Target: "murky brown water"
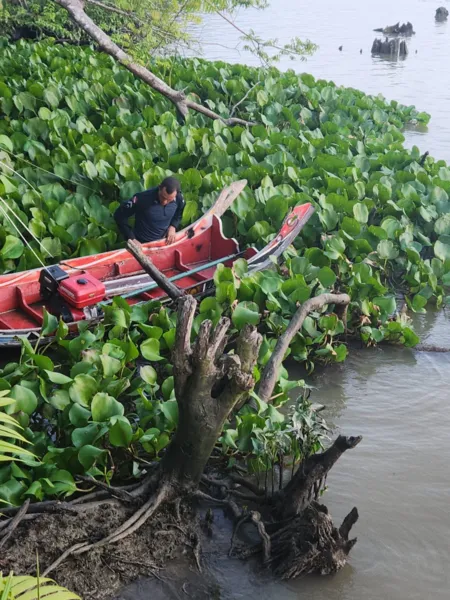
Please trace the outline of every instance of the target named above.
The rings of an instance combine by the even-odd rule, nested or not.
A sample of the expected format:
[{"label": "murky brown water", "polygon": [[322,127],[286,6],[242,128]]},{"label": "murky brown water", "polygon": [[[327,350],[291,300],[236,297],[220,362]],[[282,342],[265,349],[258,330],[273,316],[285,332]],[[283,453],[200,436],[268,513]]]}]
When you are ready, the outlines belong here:
[{"label": "murky brown water", "polygon": [[[312,600],[448,600],[450,596],[450,572],[448,565],[450,530],[450,354],[425,353],[389,347],[378,349],[353,351],[344,365],[330,368],[312,380],[317,387],[314,400],[327,405],[327,417],[343,434],[364,436],[363,442],[353,451],[343,456],[331,473],[328,482],[330,489],[324,499],[338,522],[355,504],[360,510],[360,521],[354,528],[359,540],[352,553],[350,563],[336,577],[305,579],[288,583],[275,582],[254,572],[250,566],[225,558],[229,543],[229,525],[225,523],[204,556],[219,586],[221,599],[292,600],[303,597]],[[308,37],[321,46],[316,55],[306,63],[286,61],[280,67],[310,72],[317,76],[416,106],[431,113],[433,118],[427,133],[410,132],[407,140],[439,158],[450,159],[450,23],[435,24],[434,13],[439,4],[450,8],[449,0],[378,0],[374,2],[350,0],[272,0],[270,10],[241,12],[238,22],[244,29],[252,28],[263,37],[277,37],[284,42],[294,35]],[[418,34],[409,42],[410,53],[405,61],[393,62],[371,58],[370,49],[374,37],[373,28],[395,23],[399,20],[412,22]],[[209,17],[199,33],[206,58],[257,64],[253,57],[232,49],[238,41],[238,34],[218,17]],[[416,327],[429,343],[450,347],[450,317],[442,313],[417,318]],[[145,586],[133,598],[150,598]]]}]

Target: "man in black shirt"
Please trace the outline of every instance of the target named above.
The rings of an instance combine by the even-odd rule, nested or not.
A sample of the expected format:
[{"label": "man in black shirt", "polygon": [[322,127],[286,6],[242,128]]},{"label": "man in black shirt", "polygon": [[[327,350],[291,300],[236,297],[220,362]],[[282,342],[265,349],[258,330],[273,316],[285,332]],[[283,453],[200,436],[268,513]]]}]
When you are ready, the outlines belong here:
[{"label": "man in black shirt", "polygon": [[[141,244],[166,237],[166,243],[171,245],[175,240],[176,230],[180,224],[185,204],[181,191],[180,183],[175,177],[168,177],[158,186],[137,194],[130,200],[120,205],[116,211],[114,217],[121,232],[125,239],[137,239]],[[135,214],[135,221],[134,232],[128,223],[128,219]]]}]

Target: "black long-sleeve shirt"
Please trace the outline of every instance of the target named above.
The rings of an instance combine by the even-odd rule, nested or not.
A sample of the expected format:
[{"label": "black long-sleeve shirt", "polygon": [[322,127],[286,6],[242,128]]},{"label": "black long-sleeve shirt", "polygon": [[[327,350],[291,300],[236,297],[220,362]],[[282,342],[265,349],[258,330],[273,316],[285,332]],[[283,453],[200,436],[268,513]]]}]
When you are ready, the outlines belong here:
[{"label": "black long-sleeve shirt", "polygon": [[[185,204],[182,194],[178,192],[176,200],[164,206],[160,204],[157,186],[146,191],[138,193],[130,200],[120,205],[116,211],[114,217],[122,234],[126,240],[131,239],[137,239],[139,242],[144,243],[160,239],[164,237],[170,225],[177,229],[180,224]],[[129,218],[134,215],[135,221],[134,232],[128,223]]]}]

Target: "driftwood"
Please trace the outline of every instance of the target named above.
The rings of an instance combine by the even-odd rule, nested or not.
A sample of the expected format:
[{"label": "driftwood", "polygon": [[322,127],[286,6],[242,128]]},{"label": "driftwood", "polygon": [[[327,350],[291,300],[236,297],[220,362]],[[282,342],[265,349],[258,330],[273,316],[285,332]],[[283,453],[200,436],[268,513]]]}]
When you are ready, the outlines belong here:
[{"label": "driftwood", "polygon": [[380,39],[376,38],[373,43],[371,51],[373,55],[387,56],[395,58],[402,57],[406,57],[408,53],[407,45],[405,40],[395,39],[389,40],[387,37],[384,41]]},{"label": "driftwood", "polygon": [[128,250],[136,259],[142,267],[153,279],[158,285],[172,300],[176,300],[184,295],[184,291],[179,288],[166,277],[153,263],[149,257],[145,255],[141,245],[137,240],[128,240],[127,245]]},{"label": "driftwood", "polygon": [[450,347],[439,346],[435,345],[424,344],[420,344],[414,347],[415,352],[416,351],[427,352],[442,353],[446,353],[450,352]]},{"label": "driftwood", "polygon": [[410,36],[415,34],[413,27],[413,25],[409,22],[400,25],[400,21],[396,24],[391,26],[387,26],[383,28],[377,28],[373,30],[382,33],[386,35],[397,35]]},{"label": "driftwood", "polygon": [[259,397],[266,402],[268,402],[278,379],[279,370],[291,342],[302,326],[306,317],[313,311],[322,309],[326,305],[334,305],[346,308],[350,302],[350,297],[346,294],[322,294],[304,302],[297,311],[290,322],[286,330],[279,339],[262,375],[259,383],[258,392]]}]

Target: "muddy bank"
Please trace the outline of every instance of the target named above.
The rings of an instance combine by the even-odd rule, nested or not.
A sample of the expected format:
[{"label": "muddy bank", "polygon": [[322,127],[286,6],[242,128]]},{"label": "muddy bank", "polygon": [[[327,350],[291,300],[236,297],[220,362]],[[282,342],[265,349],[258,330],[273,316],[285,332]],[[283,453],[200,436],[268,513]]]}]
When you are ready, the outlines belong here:
[{"label": "muddy bank", "polygon": [[[94,550],[90,553],[68,558],[50,575],[60,584],[79,594],[85,600],[111,600],[124,585],[143,577],[158,578],[163,565],[186,554],[187,564],[191,558],[189,542],[196,523],[191,513],[183,511],[183,527],[180,527],[174,514],[169,510],[163,510],[135,533],[115,544]],[[20,544],[9,544],[0,554],[0,570],[7,572],[13,569],[15,573],[35,574],[37,550],[42,571],[74,544],[85,541],[95,541],[102,538],[123,523],[130,513],[121,507],[104,503],[94,510],[81,514],[47,514],[19,525],[14,537],[20,540]]]}]

